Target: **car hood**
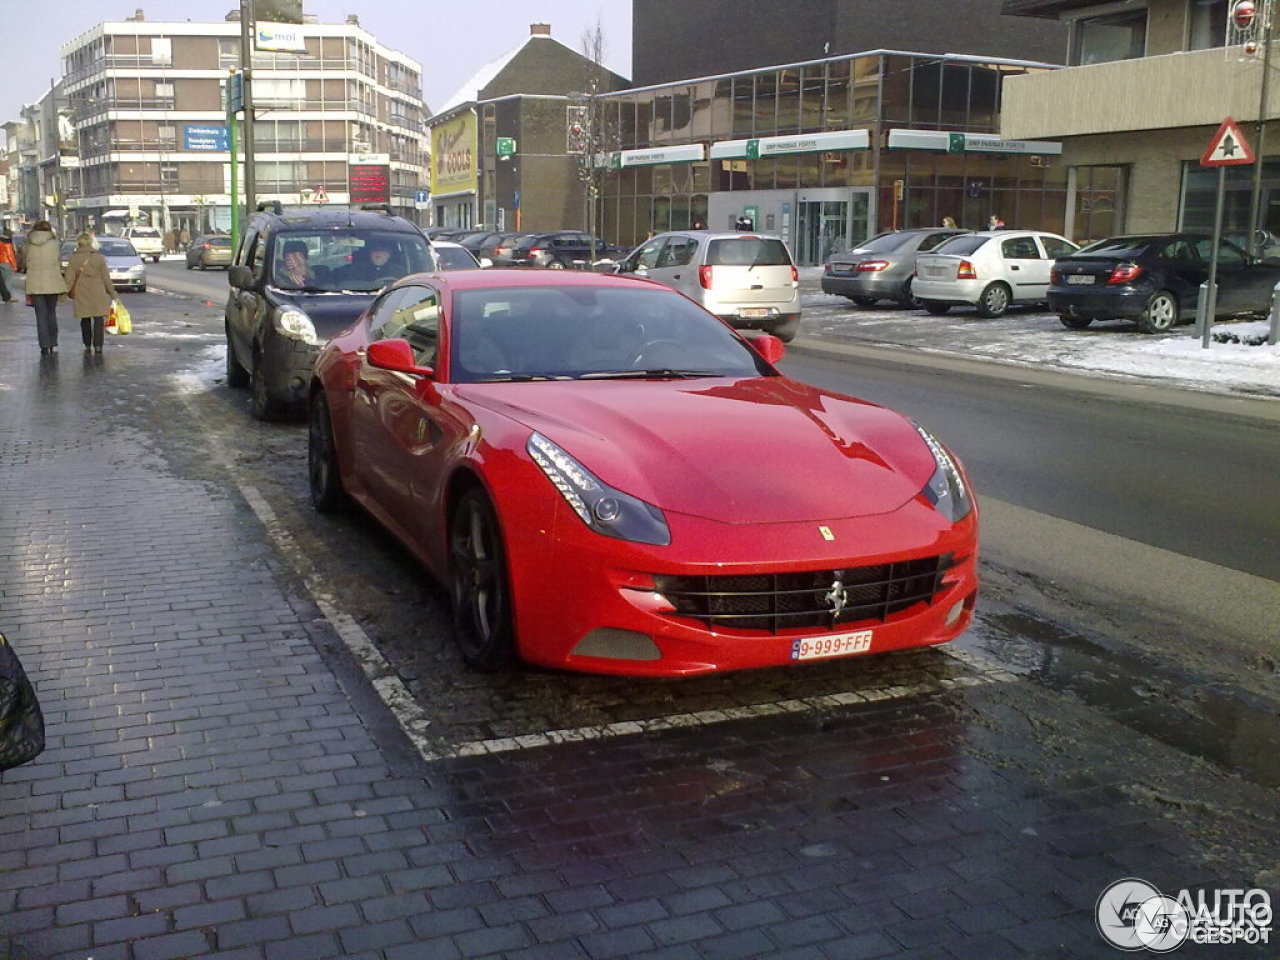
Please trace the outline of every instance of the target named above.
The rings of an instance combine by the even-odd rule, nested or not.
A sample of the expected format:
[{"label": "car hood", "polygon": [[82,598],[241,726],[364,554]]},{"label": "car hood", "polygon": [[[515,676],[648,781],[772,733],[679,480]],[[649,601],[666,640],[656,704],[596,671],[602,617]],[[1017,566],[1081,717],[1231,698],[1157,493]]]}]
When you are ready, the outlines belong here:
[{"label": "car hood", "polygon": [[272,287],[273,300],[283,307],[292,307],[301,311],[310,318],[319,338],[325,341],[349,326],[368,308],[378,293],[312,292],[294,292]]},{"label": "car hood", "polygon": [[135,255],[103,255],[110,270],[122,270],[141,265],[143,262],[141,258]]},{"label": "car hood", "polygon": [[459,396],[509,418],[559,444],[604,482],[666,510],[732,523],[792,522],[883,514],[895,510],[919,494],[936,467],[932,455],[908,419],[883,407],[833,394],[781,377],[668,381],[582,381],[461,385]]}]

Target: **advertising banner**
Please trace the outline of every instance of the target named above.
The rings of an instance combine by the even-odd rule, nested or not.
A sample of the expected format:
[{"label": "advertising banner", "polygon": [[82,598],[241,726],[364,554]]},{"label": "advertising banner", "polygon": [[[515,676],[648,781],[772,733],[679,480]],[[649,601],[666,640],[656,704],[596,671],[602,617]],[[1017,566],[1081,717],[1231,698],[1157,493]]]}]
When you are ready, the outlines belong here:
[{"label": "advertising banner", "polygon": [[475,114],[469,110],[431,128],[432,153],[431,162],[431,193],[436,196],[472,191],[477,189],[477,138]]}]

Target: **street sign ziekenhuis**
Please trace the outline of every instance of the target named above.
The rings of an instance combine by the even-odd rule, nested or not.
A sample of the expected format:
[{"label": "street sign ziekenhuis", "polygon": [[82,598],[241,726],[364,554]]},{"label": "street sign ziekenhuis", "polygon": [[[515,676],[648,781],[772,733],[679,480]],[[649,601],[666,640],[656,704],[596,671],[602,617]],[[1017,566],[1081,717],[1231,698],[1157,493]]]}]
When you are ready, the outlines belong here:
[{"label": "street sign ziekenhuis", "polygon": [[1201,166],[1247,165],[1255,162],[1255,155],[1244,136],[1240,128],[1232,118],[1226,117],[1210,141],[1200,161]]}]

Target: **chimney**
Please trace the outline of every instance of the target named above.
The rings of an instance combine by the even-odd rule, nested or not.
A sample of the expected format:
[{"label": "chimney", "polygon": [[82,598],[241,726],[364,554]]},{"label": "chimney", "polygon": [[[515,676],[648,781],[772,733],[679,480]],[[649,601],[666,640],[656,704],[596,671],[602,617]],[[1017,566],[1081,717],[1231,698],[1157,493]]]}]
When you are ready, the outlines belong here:
[{"label": "chimney", "polygon": [[359,26],[359,20],[358,15],[354,14],[347,14],[345,24]]},{"label": "chimney", "polygon": [[542,36],[551,37],[551,28],[550,24],[544,23],[534,23],[530,25],[530,36]]},{"label": "chimney", "polygon": [[145,22],[145,17],[144,10],[141,8],[136,8],[133,17],[127,19],[129,20],[139,22]]}]

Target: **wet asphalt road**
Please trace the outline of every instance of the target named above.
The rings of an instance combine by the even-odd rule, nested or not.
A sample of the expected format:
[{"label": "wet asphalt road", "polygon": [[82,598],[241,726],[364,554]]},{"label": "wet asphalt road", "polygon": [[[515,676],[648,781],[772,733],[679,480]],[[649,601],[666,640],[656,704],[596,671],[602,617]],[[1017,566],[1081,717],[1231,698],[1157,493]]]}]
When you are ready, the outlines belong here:
[{"label": "wet asphalt road", "polygon": [[[541,785],[543,808],[508,798],[478,825],[468,811],[454,810],[454,840],[515,855],[525,870],[582,859],[593,846],[634,876],[684,848],[706,915],[669,900],[611,894],[634,915],[593,913],[597,926],[647,930],[646,948],[610,950],[582,937],[547,938],[563,956],[722,956],[1111,956],[1092,930],[1092,902],[1107,883],[1132,873],[1169,887],[1201,883],[1278,887],[1276,637],[1244,616],[1233,620],[1225,649],[1211,632],[1222,618],[1193,615],[1191,579],[1243,606],[1266,603],[1275,583],[1181,551],[1158,535],[1118,535],[1092,516],[1044,509],[1037,477],[1006,478],[1007,456],[971,455],[939,427],[995,490],[984,516],[984,592],[978,624],[955,648],[681,682],[645,683],[527,671],[496,677],[471,675],[456,662],[444,599],[397,546],[360,517],[318,518],[305,493],[305,432],[301,425],[255,423],[245,395],[221,383],[221,275],[195,276],[168,262],[152,269],[153,282],[207,298],[131,297],[137,334],[110,347],[103,378],[66,348],[59,377],[12,377],[49,416],[70,417],[88,397],[128,425],[148,452],[138,468],[195,481],[214,499],[232,498],[253,508],[233,534],[256,547],[258,570],[327,620],[347,649],[319,647],[337,672],[352,663],[398,681],[408,698],[391,709],[411,723],[410,742],[429,759],[488,749],[507,777]],[[922,405],[918,417],[966,417],[903,373],[851,360],[856,377],[878,381],[898,406]],[[548,809],[571,848],[540,856],[526,834]],[[823,884],[808,887],[779,867],[743,881],[746,856],[790,860]],[[757,914],[757,938],[729,947],[733,903]],[[804,349],[792,359],[805,377],[845,377],[841,367]],[[494,770],[475,759],[451,762],[461,782],[492,783]],[[717,924],[678,932],[664,920],[710,915]],[[1266,956],[1266,951],[1185,949],[1179,956]],[[870,910],[881,901],[857,879],[894,891],[892,909]],[[367,719],[380,714],[366,690],[348,693]],[[548,731],[575,732],[577,741],[548,747]],[[787,889],[770,889],[769,878],[787,877]],[[557,917],[577,915],[561,902]]]}]

